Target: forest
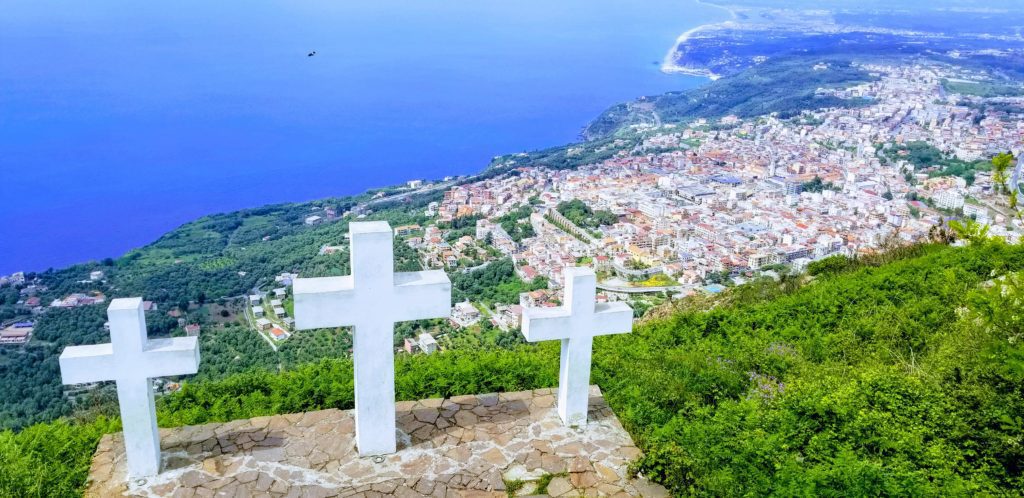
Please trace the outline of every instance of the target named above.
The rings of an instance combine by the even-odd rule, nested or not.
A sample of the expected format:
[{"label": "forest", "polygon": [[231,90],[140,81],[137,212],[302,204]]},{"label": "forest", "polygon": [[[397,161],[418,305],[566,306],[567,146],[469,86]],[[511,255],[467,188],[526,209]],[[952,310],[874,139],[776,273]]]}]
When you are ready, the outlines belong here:
[{"label": "forest", "polygon": [[[813,267],[813,274],[776,281],[765,278],[731,289],[717,297],[675,301],[635,326],[633,333],[595,339],[593,381],[600,386],[614,411],[645,453],[632,467],[684,496],[910,496],[1017,495],[1024,485],[1024,318],[1019,312],[1024,293],[1024,247],[979,239],[967,247],[928,245],[906,248],[884,257],[853,260],[831,259]],[[160,425],[166,427],[352,405],[352,367],[349,359],[327,359],[277,372],[259,368],[215,381],[195,381],[157,402]],[[547,387],[557,385],[558,343],[553,342],[500,348],[479,348],[397,358],[396,387],[400,400]],[[0,433],[0,496],[80,496],[93,449],[102,434],[117,430],[117,420],[108,416],[75,414],[60,420]]]},{"label": "forest", "polygon": [[[297,204],[281,204],[204,217],[170,232],[150,245],[133,251],[120,258],[87,263],[27,276],[38,281],[36,294],[44,304],[74,292],[97,292],[113,297],[136,295],[157,303],[159,311],[146,313],[149,337],[162,337],[181,332],[177,318],[167,314],[175,309],[191,323],[213,326],[201,305],[213,303],[225,304],[259,286],[266,291],[280,272],[294,272],[310,277],[348,274],[348,249],[329,255],[317,254],[323,245],[344,245],[348,228],[348,219],[340,218],[320,225],[308,226],[303,220],[312,213],[324,214],[329,208],[339,215],[363,197],[358,197]],[[34,423],[69,414],[75,403],[88,405],[90,396],[81,396],[73,402],[63,395],[57,358],[65,346],[107,342],[109,335],[104,329],[106,304],[66,309],[52,308],[37,317],[28,317],[36,322],[32,341],[26,347],[0,347],[0,428],[18,428]],[[237,322],[201,336],[204,360],[197,378],[209,380],[253,368],[276,369],[319,359],[347,355],[352,338],[343,331],[317,331],[304,334],[283,345],[278,356],[256,335],[246,333]],[[366,219],[386,220],[395,225],[423,222],[414,203],[372,213]],[[395,241],[396,271],[416,271],[421,269],[417,253],[402,241]],[[19,291],[11,286],[0,289],[0,320],[24,314],[17,306]],[[104,271],[104,279],[94,282],[86,279],[92,270]]]}]

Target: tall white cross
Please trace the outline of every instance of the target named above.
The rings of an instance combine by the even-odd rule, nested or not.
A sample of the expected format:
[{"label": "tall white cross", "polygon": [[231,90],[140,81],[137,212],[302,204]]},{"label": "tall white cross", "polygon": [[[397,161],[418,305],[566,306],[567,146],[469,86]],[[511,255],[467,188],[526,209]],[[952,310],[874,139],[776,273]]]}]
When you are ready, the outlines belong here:
[{"label": "tall white cross", "polygon": [[137,298],[113,299],[108,309],[108,318],[110,323],[111,343],[94,345],[66,347],[59,358],[63,384],[76,384],[115,380],[123,428],[129,477],[151,477],[159,473],[161,460],[159,435],[156,420],[152,378],[197,373],[200,359],[197,337],[185,337],[148,340],[142,298]]},{"label": "tall white cross", "polygon": [[356,443],[360,455],[380,455],[396,452],[396,428],[394,366],[394,322],[448,317],[451,309],[451,283],[444,271],[430,271],[394,273],[393,231],[386,221],[350,223],[351,276],[297,279],[294,283],[295,327],[300,330],[344,326],[353,326],[353,359],[354,363]]},{"label": "tall white cross", "polygon": [[596,275],[592,269],[580,267],[569,267],[564,270],[565,290],[563,306],[556,308],[527,308],[523,309],[522,332],[529,342],[561,339],[560,372],[558,394],[558,412],[564,424],[569,426],[584,425],[587,419],[593,336],[626,333],[632,330],[633,311],[625,302],[595,304],[596,292]]}]

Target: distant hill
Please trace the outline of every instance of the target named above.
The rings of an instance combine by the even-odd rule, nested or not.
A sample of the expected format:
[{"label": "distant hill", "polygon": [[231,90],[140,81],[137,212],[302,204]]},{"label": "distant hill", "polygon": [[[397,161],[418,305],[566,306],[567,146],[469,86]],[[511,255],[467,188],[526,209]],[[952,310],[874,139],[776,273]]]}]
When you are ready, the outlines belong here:
[{"label": "distant hill", "polygon": [[849,100],[814,95],[817,88],[830,88],[870,81],[872,77],[864,70],[851,66],[851,59],[792,56],[772,60],[691,90],[646,97],[633,102],[619,104],[606,110],[588,125],[583,132],[584,139],[592,140],[608,137],[627,126],[635,124],[652,124],[657,121],[668,123],[690,121],[703,118],[714,119],[729,115],[745,118],[775,113],[784,118],[796,115],[803,111],[831,107],[846,107],[864,104],[868,101]]}]

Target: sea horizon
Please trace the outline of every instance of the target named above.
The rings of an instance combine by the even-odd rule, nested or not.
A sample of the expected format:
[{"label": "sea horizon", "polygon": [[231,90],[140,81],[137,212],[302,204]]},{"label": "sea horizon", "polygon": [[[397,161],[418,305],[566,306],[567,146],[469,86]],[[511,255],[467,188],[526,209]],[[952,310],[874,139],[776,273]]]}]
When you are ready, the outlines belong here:
[{"label": "sea horizon", "polygon": [[0,255],[0,275],[18,271],[36,271],[120,255],[198,217],[268,204],[352,195],[414,179],[432,179],[481,172],[494,156],[575,142],[582,128],[608,106],[640,96],[697,87],[706,77],[663,73],[660,66],[682,32],[729,18],[722,8],[692,0],[652,0],[639,6],[616,0],[511,6],[499,3],[426,5],[390,0],[381,4],[349,4],[257,2],[246,8],[189,3],[170,10],[152,6],[132,11],[121,1],[79,5],[69,2],[1,2],[9,14],[0,20],[0,86],[11,90],[0,96],[0,148],[5,187],[18,193],[17,202],[0,210],[6,244]]}]

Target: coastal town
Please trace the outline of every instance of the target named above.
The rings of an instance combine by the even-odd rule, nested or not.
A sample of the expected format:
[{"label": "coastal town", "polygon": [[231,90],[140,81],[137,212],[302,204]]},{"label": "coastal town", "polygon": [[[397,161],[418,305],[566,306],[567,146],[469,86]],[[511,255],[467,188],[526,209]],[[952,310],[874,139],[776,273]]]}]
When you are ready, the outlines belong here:
[{"label": "coastal town", "polygon": [[[525,163],[525,154],[508,156],[499,165],[510,172],[467,183],[450,177],[439,183],[412,181],[343,212],[331,206],[317,207],[300,221],[311,229],[340,220],[371,217],[377,204],[424,193],[444,193],[421,213],[426,222],[394,226],[394,236],[417,255],[421,267],[469,275],[501,260],[510,260],[522,288],[517,299],[501,301],[470,299],[455,304],[445,330],[415,331],[396,349],[428,353],[450,346],[450,331],[486,327],[505,332],[517,331],[523,306],[558,306],[565,266],[590,266],[597,272],[600,301],[628,301],[640,312],[667,299],[718,292],[751,279],[801,271],[811,262],[835,255],[854,257],[896,244],[924,241],[952,219],[970,220],[988,228],[987,234],[1017,242],[1023,229],[1020,214],[1008,203],[1000,185],[1020,187],[1020,164],[999,178],[991,167],[991,157],[1008,151],[1019,158],[1024,142],[1024,122],[1005,109],[1024,107],[1024,96],[983,97],[952,91],[978,85],[979,76],[951,66],[924,64],[863,66],[876,79],[849,87],[818,89],[818,94],[859,101],[859,105],[810,111],[785,119],[773,114],[745,120],[734,116],[676,124],[638,124],[625,132],[633,135],[601,146],[609,158],[572,169],[553,169]],[[275,349],[294,334],[290,285],[297,273],[283,272],[265,290],[255,289],[222,316],[238,317]],[[52,308],[69,308],[104,303],[102,290],[70,293],[45,304],[37,297],[47,289],[18,273],[0,278],[0,284],[20,289],[19,309],[26,312],[2,324],[0,344],[22,344],[31,338],[31,321],[24,318]],[[198,335],[200,327],[175,308],[180,327],[190,335]],[[345,240],[319,247],[320,258],[347,250]],[[105,274],[98,270],[83,276],[82,285],[104,283]],[[596,152],[585,142],[567,151],[570,156]]]},{"label": "coastal town", "polygon": [[[854,256],[879,250],[886,244],[922,241],[950,219],[969,219],[988,227],[988,234],[1016,243],[1023,229],[1019,215],[1007,206],[988,159],[1007,150],[1019,157],[1024,143],[1024,121],[981,104],[1024,105],[1024,97],[980,98],[948,92],[949,82],[965,74],[939,65],[865,66],[878,80],[848,88],[822,89],[818,93],[870,102],[862,106],[806,112],[794,120],[768,116],[745,120],[730,116],[715,122],[700,120],[684,125],[636,126],[643,139],[641,146],[620,150],[610,159],[568,171],[524,166],[513,174],[449,188],[442,201],[429,205],[426,214],[435,217],[437,225],[398,228],[395,233],[423,255],[425,267],[453,269],[502,257],[513,258],[518,275],[526,282],[542,275],[557,290],[566,265],[594,266],[607,299],[643,299],[638,295],[714,293],[757,276],[778,277],[781,272],[800,271],[813,261],[834,255]],[[563,215],[564,207],[582,201],[585,212],[612,213],[606,224],[580,227]],[[451,239],[445,229],[460,220],[475,220],[475,234]],[[1019,182],[1019,165],[1007,179],[1015,187]],[[932,156],[928,163],[916,156],[922,149]],[[531,236],[517,237],[525,229]]]}]

